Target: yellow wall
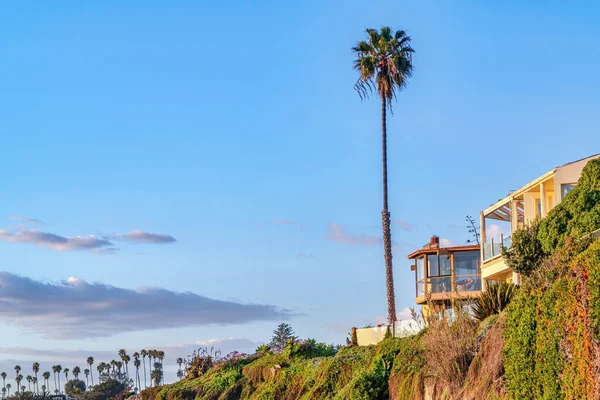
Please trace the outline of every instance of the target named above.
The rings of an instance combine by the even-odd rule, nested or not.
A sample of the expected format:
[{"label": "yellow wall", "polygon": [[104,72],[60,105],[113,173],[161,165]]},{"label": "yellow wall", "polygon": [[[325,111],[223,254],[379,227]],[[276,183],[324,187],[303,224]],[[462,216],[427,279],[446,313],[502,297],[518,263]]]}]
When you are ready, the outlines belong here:
[{"label": "yellow wall", "polygon": [[384,338],[386,331],[387,327],[383,326],[382,327],[366,328],[361,328],[356,330],[357,336],[357,342],[359,346],[365,346],[374,345],[380,342]]}]

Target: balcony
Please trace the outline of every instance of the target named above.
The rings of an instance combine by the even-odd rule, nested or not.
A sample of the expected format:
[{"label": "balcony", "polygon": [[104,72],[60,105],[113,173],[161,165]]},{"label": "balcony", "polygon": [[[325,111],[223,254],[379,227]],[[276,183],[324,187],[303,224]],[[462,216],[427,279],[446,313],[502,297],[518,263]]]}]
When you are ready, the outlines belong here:
[{"label": "balcony", "polygon": [[510,235],[506,236],[502,235],[501,236],[499,241],[494,241],[494,239],[491,239],[490,242],[482,244],[483,254],[483,261],[486,262],[486,261],[497,257],[501,255],[502,251],[502,247],[510,248],[512,244],[512,240]]}]

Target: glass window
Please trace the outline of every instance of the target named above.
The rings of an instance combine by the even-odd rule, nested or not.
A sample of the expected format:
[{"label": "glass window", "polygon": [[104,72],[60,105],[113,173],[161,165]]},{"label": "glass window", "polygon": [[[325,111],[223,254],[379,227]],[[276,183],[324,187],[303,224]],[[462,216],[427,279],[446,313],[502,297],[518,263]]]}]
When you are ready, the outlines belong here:
[{"label": "glass window", "polygon": [[449,256],[440,256],[439,259],[440,276],[450,276],[451,274],[451,259],[450,261],[451,256],[447,255]]},{"label": "glass window", "polygon": [[424,257],[416,258],[416,297],[425,295],[425,261]]},{"label": "glass window", "polygon": [[481,290],[480,265],[480,254],[476,251],[471,251],[467,252],[458,252],[454,254],[454,262],[456,285],[456,291],[466,291]]},{"label": "glass window", "polygon": [[417,280],[421,280],[424,279],[424,258],[421,257],[416,260],[416,266]]},{"label": "glass window", "polygon": [[429,272],[428,276],[432,277],[433,276],[439,276],[439,267],[438,256],[436,255],[427,255],[428,271]]},{"label": "glass window", "polygon": [[575,186],[575,184],[562,184],[561,187],[562,198],[564,199],[564,198]]},{"label": "glass window", "polygon": [[542,206],[541,201],[540,199],[536,199],[536,215],[540,217],[542,216]]},{"label": "glass window", "polygon": [[439,256],[435,254],[427,255],[427,259],[429,275],[430,277],[443,276],[451,276],[451,269],[450,256]]}]

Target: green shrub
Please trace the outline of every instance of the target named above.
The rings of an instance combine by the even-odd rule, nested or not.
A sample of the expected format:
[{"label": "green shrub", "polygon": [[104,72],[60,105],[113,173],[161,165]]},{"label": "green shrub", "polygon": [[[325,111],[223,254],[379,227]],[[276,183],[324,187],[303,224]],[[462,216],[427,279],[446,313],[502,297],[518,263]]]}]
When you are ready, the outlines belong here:
[{"label": "green shrub", "polygon": [[506,309],[507,315],[503,337],[505,342],[503,354],[504,358],[505,375],[507,382],[507,389],[512,398],[521,400],[534,399],[534,395],[537,384],[535,376],[535,349],[537,294],[521,290]]},{"label": "green shrub", "polygon": [[567,237],[579,238],[600,228],[600,159],[590,160],[583,170],[577,186],[571,190],[562,202],[551,210],[547,217],[542,220],[539,227],[538,237],[542,245],[543,250],[547,253],[551,253],[555,248],[563,245]]},{"label": "green shrub", "polygon": [[512,238],[512,246],[508,249],[502,246],[502,254],[507,265],[512,269],[517,272],[527,276],[533,271],[537,269],[547,255],[544,251],[541,243],[538,237],[538,233],[540,220],[536,219],[513,233]]},{"label": "green shrub", "polygon": [[472,307],[474,315],[477,320],[482,321],[494,314],[498,314],[505,309],[508,304],[510,303],[517,291],[517,286],[511,283],[502,282],[497,284],[491,285],[473,301]]}]

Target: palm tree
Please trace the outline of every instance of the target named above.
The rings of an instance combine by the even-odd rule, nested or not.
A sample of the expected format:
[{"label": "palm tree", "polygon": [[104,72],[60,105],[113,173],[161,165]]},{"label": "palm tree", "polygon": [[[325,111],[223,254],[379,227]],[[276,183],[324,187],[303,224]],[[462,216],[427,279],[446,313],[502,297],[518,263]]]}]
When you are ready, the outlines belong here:
[{"label": "palm tree", "polygon": [[84,369],[84,374],[86,378],[86,386],[89,386],[89,381],[90,369],[86,369],[88,368]]},{"label": "palm tree", "polygon": [[[38,362],[34,362],[32,368],[33,371],[36,379],[36,384],[37,386],[37,380],[40,367],[40,365]],[[36,386],[36,394],[38,391],[39,393],[39,387]]]},{"label": "palm tree", "polygon": [[87,359],[87,363],[90,367],[90,374],[92,385],[92,386],[94,385],[93,380],[93,375],[92,373],[93,369],[92,367],[94,363],[94,358],[92,357],[88,357]]},{"label": "palm tree", "polygon": [[31,392],[31,384],[33,380],[33,377],[30,375],[29,374],[26,378],[27,383],[28,381],[29,392]]},{"label": "palm tree", "polygon": [[21,383],[23,379],[23,377],[20,373],[16,378],[15,380],[17,384],[17,392],[18,394],[20,387],[21,389]]},{"label": "palm tree", "polygon": [[43,384],[43,391],[45,391],[47,387],[48,388],[49,388],[49,384],[50,372],[46,371],[42,374],[42,376],[45,382],[45,388]]},{"label": "palm tree", "polygon": [[75,366],[72,371],[72,373],[75,379],[78,380],[79,380],[79,375],[81,372],[81,370],[79,366]]},{"label": "palm tree", "polygon": [[164,386],[164,378],[163,361],[165,356],[165,352],[163,351],[157,351],[157,357],[160,363],[161,373],[162,383]]},{"label": "palm tree", "polygon": [[38,393],[38,388],[37,390],[38,385],[38,381],[37,377],[34,376],[32,379],[32,382],[34,386],[34,391],[35,391],[37,395]]},{"label": "palm tree", "polygon": [[140,355],[138,352],[134,352],[133,354],[134,360],[134,366],[136,369],[136,385],[141,391],[141,384],[139,372],[139,368],[141,365],[140,358],[139,360]]},{"label": "palm tree", "polygon": [[56,367],[57,371],[58,384],[58,388],[57,389],[58,393],[61,393],[60,376],[61,370],[62,372],[62,367],[61,365],[57,365]]},{"label": "palm tree", "polygon": [[7,396],[10,397],[10,391],[12,387],[12,386],[10,383],[6,385],[7,392],[8,392]]},{"label": "palm tree", "polygon": [[2,390],[2,398],[4,399],[6,396],[6,387],[3,387]]},{"label": "palm tree", "polygon": [[102,361],[101,363],[97,365],[97,370],[99,375],[98,376],[99,381],[101,382],[102,374],[104,370],[104,364]]},{"label": "palm tree", "polygon": [[176,362],[178,365],[178,378],[182,379],[183,375],[182,365],[184,362],[183,358],[179,357],[180,358],[177,358]]},{"label": "palm tree", "polygon": [[[20,367],[22,366],[16,365],[15,365],[14,369],[16,373],[17,378],[18,377],[22,368]],[[19,386],[21,385],[17,385],[17,394],[19,391]]]},{"label": "palm tree", "polygon": [[66,380],[67,383],[68,381],[68,375],[70,371],[69,368],[65,368],[63,372],[64,372]]},{"label": "palm tree", "polygon": [[382,125],[382,152],[383,198],[382,221],[384,253],[386,276],[386,284],[388,307],[388,320],[390,325],[396,322],[395,298],[393,278],[392,247],[390,224],[390,214],[388,208],[387,147],[386,110],[392,111],[392,101],[401,90],[405,88],[412,73],[412,55],[414,51],[410,46],[411,39],[402,29],[393,33],[390,27],[382,27],[379,32],[373,29],[366,30],[368,40],[359,42],[352,49],[357,58],[354,62],[354,68],[360,73],[355,87],[362,99],[367,98],[374,88],[381,99]]},{"label": "palm tree", "polygon": [[123,361],[125,365],[126,375],[127,379],[129,380],[128,363],[130,362],[131,358],[129,355],[125,355],[123,358]]},{"label": "palm tree", "polygon": [[145,382],[144,383],[144,387],[147,388],[146,368],[145,359],[148,354],[148,351],[144,349],[142,349],[140,353],[142,357],[142,362],[144,370],[144,378]]},{"label": "palm tree", "polygon": [[47,387],[45,387],[47,386],[43,384],[42,387],[42,393],[45,397]]},{"label": "palm tree", "polygon": [[7,375],[6,372],[2,372],[0,375],[1,379],[2,377],[3,383],[3,389],[6,389],[6,383],[5,383]]},{"label": "palm tree", "polygon": [[[152,372],[152,359],[153,359],[155,354],[155,350],[148,350],[149,366],[149,371]],[[153,384],[153,379],[151,375],[151,386],[155,386]]]}]

